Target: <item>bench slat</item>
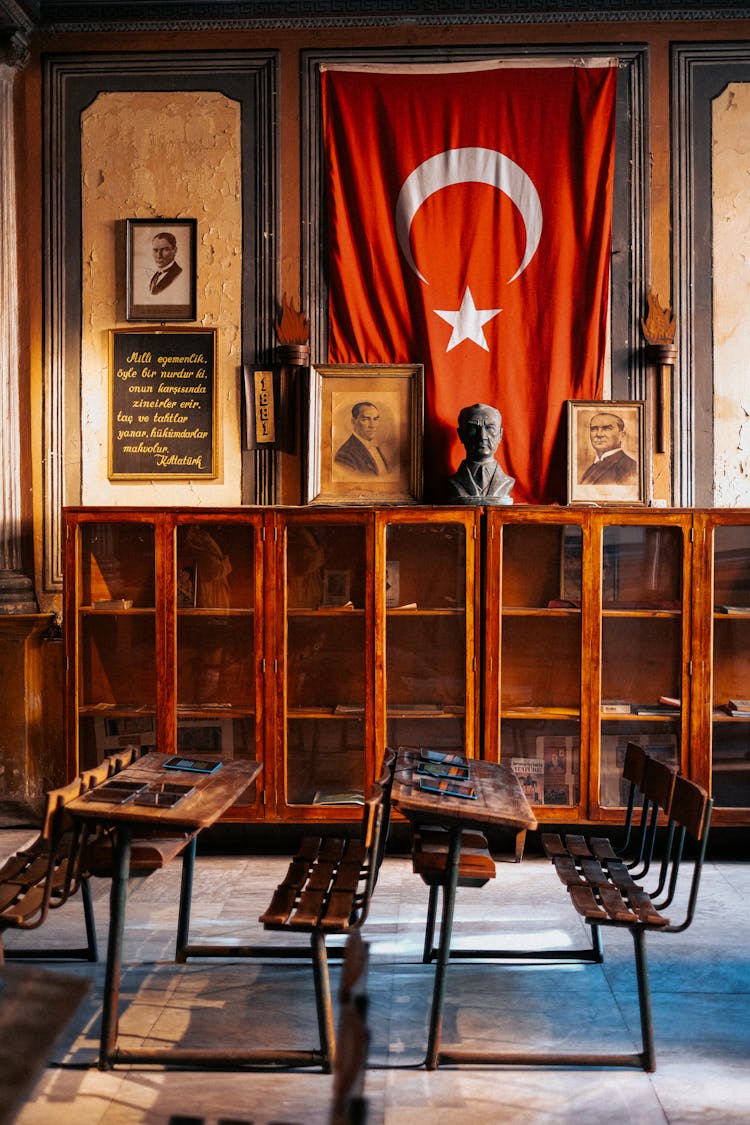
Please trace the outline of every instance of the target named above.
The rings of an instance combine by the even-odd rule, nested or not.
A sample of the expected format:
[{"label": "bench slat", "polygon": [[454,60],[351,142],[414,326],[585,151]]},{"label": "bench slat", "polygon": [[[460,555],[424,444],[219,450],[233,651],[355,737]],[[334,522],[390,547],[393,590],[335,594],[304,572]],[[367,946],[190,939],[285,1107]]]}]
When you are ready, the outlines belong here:
[{"label": "bench slat", "polygon": [[288,924],[292,927],[309,927],[318,925],[326,899],[325,892],[305,889],[300,896],[298,905],[288,920]]},{"label": "bench slat", "polygon": [[273,895],[270,903],[265,912],[259,919],[264,925],[281,925],[287,921],[294,907],[297,896],[296,888],[283,884],[278,886]]},{"label": "bench slat", "polygon": [[325,911],[321,919],[321,926],[325,931],[342,930],[348,926],[351,917],[354,900],[354,894],[348,891],[335,890],[329,898]]},{"label": "bench slat", "polygon": [[598,903],[591,888],[583,883],[572,885],[568,888],[571,901],[578,912],[586,918],[598,923],[605,921],[609,918],[607,911]]}]

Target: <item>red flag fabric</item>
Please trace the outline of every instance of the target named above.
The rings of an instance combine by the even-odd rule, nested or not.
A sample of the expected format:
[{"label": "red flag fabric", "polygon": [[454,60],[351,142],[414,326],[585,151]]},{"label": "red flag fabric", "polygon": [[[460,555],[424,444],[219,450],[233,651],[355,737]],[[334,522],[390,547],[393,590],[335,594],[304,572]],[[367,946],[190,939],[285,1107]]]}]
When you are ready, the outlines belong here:
[{"label": "red flag fabric", "polygon": [[322,74],[324,138],[328,173],[329,363],[423,363],[425,367],[425,494],[432,503],[446,500],[446,481],[465,454],[456,434],[458,411],[465,405],[483,401],[500,409],[505,432],[497,457],[515,481],[515,502],[546,503],[564,500],[565,472],[560,423],[565,400],[602,398],[610,253],[616,66],[494,67],[433,72],[327,69]]}]

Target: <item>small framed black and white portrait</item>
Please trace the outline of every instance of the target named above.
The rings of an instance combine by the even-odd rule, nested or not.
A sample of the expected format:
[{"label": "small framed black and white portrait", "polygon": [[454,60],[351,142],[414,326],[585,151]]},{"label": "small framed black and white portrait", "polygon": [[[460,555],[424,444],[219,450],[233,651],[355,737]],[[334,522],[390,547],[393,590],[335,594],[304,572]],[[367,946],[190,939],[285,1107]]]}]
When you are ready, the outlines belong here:
[{"label": "small framed black and white portrait", "polygon": [[126,256],[127,268],[126,291],[126,320],[131,321],[188,321],[196,319],[196,231],[197,223],[195,219],[127,219],[126,224]]}]

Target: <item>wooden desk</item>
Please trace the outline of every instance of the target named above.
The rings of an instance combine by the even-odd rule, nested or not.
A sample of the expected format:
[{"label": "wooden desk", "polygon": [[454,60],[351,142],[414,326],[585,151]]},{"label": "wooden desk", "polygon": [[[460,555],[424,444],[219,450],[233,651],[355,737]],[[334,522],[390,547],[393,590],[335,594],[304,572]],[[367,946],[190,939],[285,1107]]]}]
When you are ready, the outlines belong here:
[{"label": "wooden desk", "polygon": [[478,796],[473,800],[427,792],[420,789],[418,776],[415,771],[419,760],[418,752],[401,749],[398,753],[392,795],[392,805],[415,824],[442,826],[450,831],[450,844],[444,892],[439,950],[436,965],[426,1062],[427,1069],[435,1069],[441,1061],[481,1061],[475,1056],[469,1059],[456,1052],[440,1051],[440,1045],[447,965],[449,960],[459,863],[461,836],[463,829],[478,828],[485,831],[491,828],[504,827],[520,830],[535,829],[537,823],[515,774],[505,765],[471,760],[471,782]]},{"label": "wooden desk", "polygon": [[0,1125],[9,1125],[14,1120],[44,1067],[56,1041],[90,988],[90,981],[69,973],[54,972],[35,967],[3,964],[0,968],[0,1087]]},{"label": "wooden desk", "polygon": [[119,1000],[123,939],[133,828],[158,828],[163,836],[185,832],[195,834],[183,850],[183,866],[178,929],[178,947],[187,926],[197,833],[215,823],[262,771],[262,763],[236,760],[223,761],[218,770],[210,774],[165,769],[163,764],[169,756],[151,752],[116,775],[118,780],[142,780],[153,786],[166,781],[195,787],[194,791],[172,808],[150,808],[131,803],[123,805],[77,798],[68,805],[69,811],[78,821],[115,829],[116,841],[113,860],[108,947],[104,989],[99,1062],[99,1069],[107,1070],[117,1063],[152,1063],[160,1061],[184,1065],[214,1064],[227,1058],[227,1050],[197,1053],[173,1048],[165,1050],[143,1048],[137,1051],[117,1049],[117,1012]]}]

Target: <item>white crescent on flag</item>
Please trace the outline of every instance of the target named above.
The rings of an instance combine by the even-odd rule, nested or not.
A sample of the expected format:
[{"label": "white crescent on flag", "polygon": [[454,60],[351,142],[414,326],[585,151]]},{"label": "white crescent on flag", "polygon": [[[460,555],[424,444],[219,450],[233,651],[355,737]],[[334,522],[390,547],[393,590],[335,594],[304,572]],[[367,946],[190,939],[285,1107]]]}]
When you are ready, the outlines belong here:
[{"label": "white crescent on flag", "polygon": [[417,266],[411,251],[410,236],[411,225],[417,212],[426,199],[439,190],[459,183],[476,182],[492,186],[505,193],[520,211],[526,229],[526,244],[524,256],[509,283],[517,279],[532,259],[540,241],[542,226],[542,208],[538,193],[531,179],[518,164],[499,151],[480,147],[466,147],[443,151],[425,160],[412,171],[401,187],[395,209],[396,233],[401,250],[411,269],[426,284],[430,284]]}]

